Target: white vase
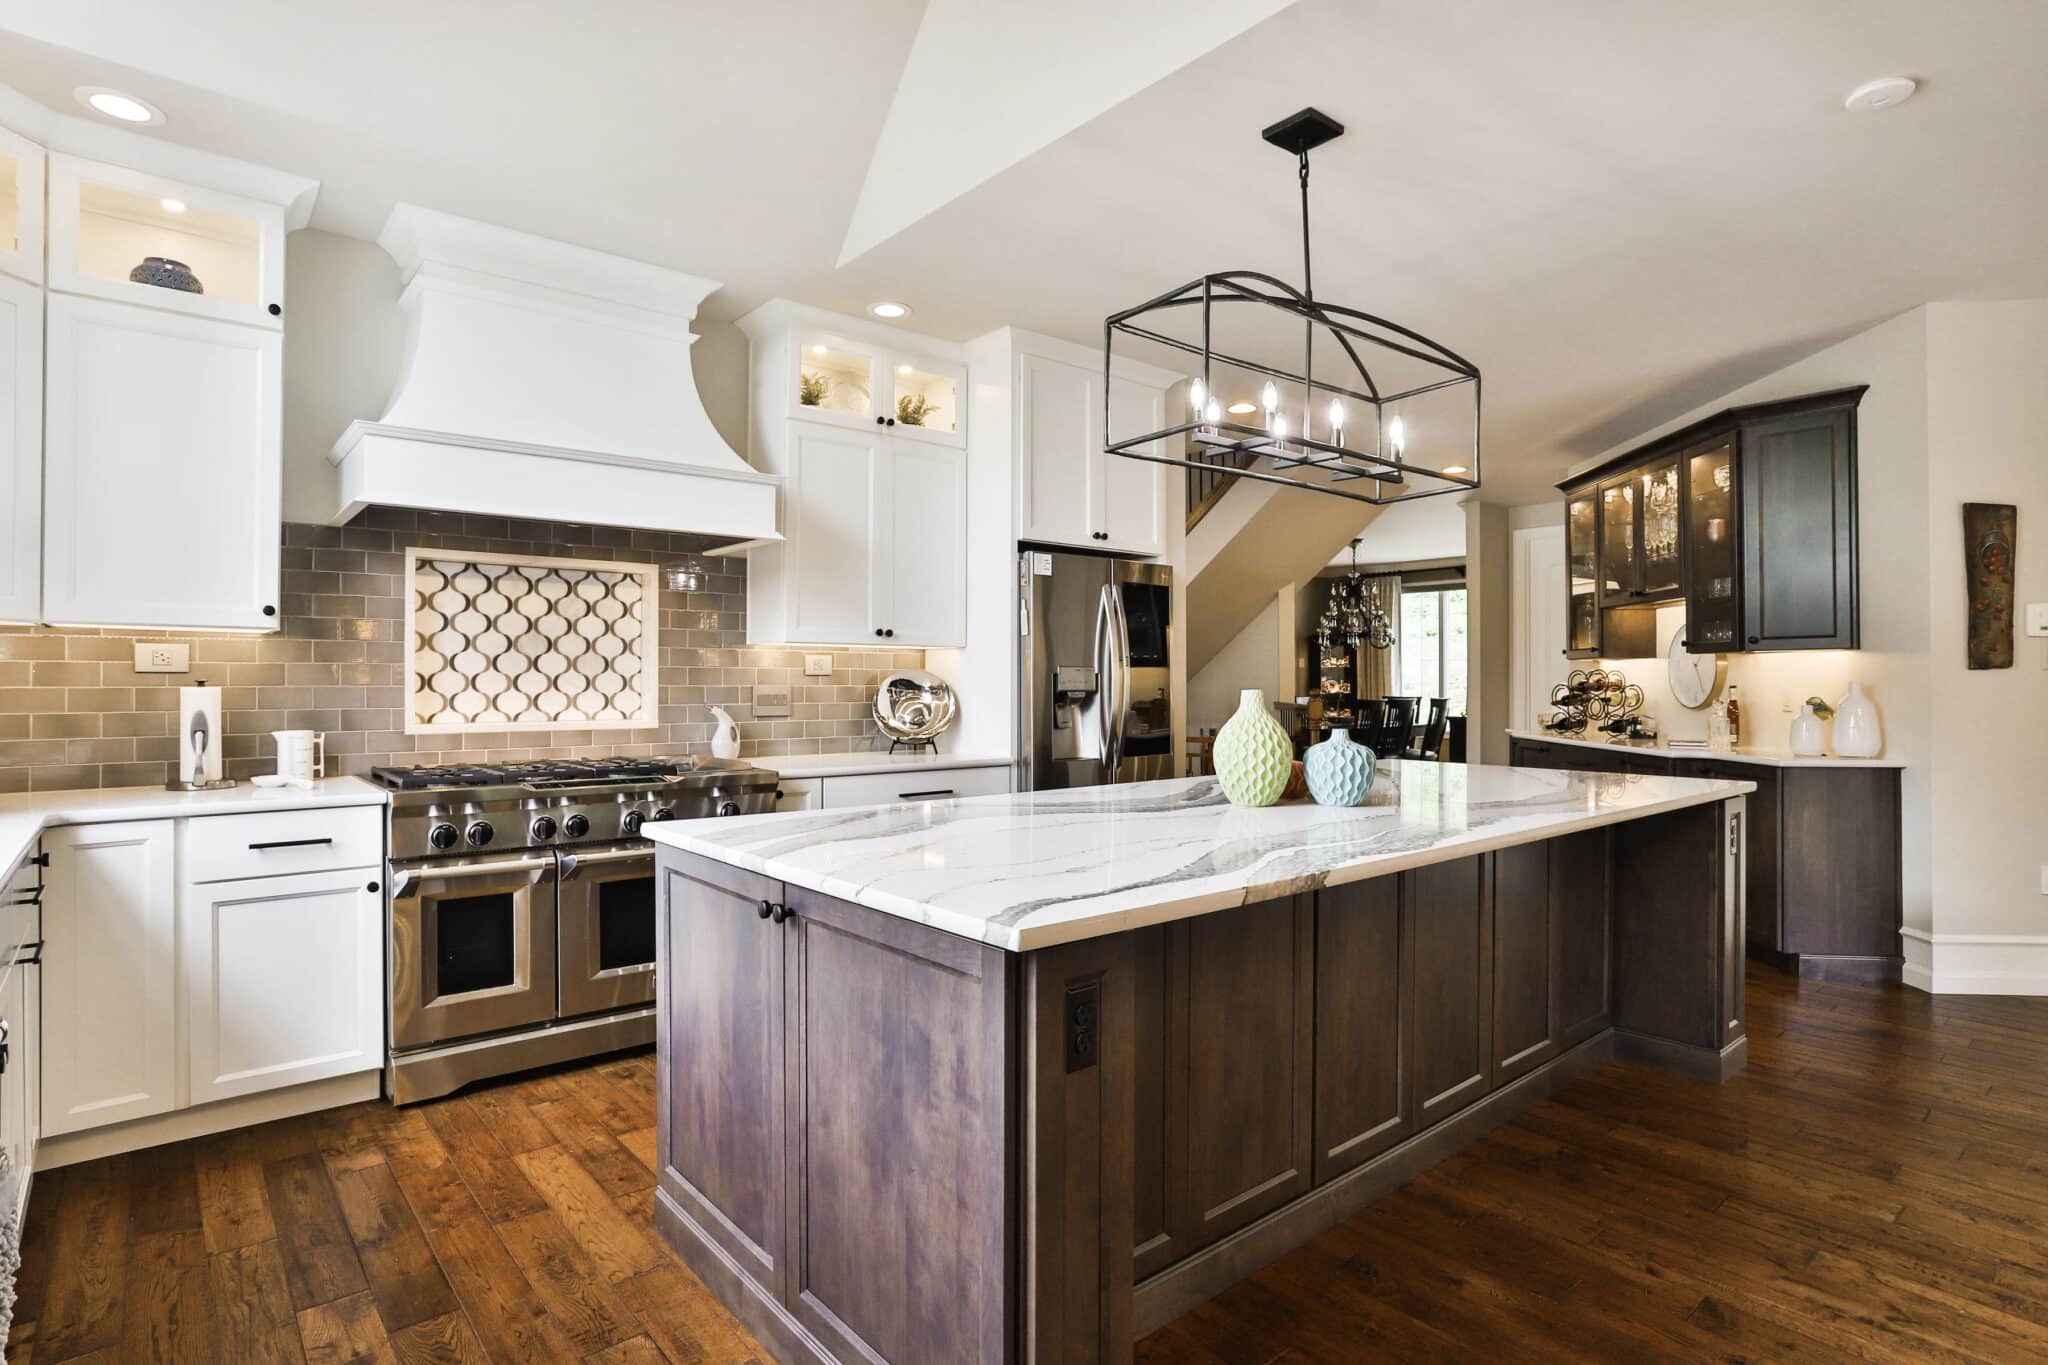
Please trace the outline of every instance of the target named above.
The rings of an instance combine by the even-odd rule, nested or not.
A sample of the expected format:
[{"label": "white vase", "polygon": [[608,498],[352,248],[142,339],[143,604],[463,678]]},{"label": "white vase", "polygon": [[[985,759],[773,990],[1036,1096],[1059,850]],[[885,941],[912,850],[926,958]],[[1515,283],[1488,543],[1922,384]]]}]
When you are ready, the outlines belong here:
[{"label": "white vase", "polygon": [[1835,707],[1834,738],[1836,752],[1839,756],[1865,758],[1878,756],[1883,746],[1881,725],[1876,706],[1864,692],[1860,681],[1852,681],[1848,695]]},{"label": "white vase", "polygon": [[1802,703],[1800,712],[1791,724],[1789,738],[1791,753],[1800,756],[1821,756],[1825,751],[1825,735],[1823,723],[1810,702]]}]

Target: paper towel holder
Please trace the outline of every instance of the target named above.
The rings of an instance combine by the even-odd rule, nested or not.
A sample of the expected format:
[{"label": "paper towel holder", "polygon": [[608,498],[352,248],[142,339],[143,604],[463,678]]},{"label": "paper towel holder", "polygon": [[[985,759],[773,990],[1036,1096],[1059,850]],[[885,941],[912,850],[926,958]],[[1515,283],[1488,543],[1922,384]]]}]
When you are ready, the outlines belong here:
[{"label": "paper towel holder", "polygon": [[[220,688],[209,688],[202,678],[194,686],[180,689],[179,728],[179,755],[172,779],[165,784],[166,790],[187,792],[220,790],[237,786],[236,780],[225,776],[207,777],[208,772],[221,772],[221,732],[223,728]],[[194,694],[211,693],[203,701]]]}]

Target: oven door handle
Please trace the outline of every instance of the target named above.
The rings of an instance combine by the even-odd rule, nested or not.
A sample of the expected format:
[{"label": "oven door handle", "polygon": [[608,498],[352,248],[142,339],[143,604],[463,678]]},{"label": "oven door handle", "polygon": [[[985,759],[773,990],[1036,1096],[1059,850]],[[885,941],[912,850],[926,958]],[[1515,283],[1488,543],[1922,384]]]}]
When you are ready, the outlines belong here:
[{"label": "oven door handle", "polygon": [[582,867],[601,865],[634,860],[646,860],[652,862],[653,850],[643,848],[604,851],[595,853],[562,854],[561,879],[565,881],[574,878]]},{"label": "oven door handle", "polygon": [[555,863],[551,857],[443,867],[393,868],[390,875],[393,896],[401,894],[412,881],[433,881],[472,877],[524,873],[535,879],[551,870]]}]

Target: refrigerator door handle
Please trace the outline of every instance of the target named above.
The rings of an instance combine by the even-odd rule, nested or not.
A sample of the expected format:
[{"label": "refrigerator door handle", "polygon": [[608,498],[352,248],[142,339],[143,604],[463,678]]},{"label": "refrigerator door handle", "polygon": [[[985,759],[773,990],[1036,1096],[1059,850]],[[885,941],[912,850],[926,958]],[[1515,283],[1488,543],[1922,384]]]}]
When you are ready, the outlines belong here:
[{"label": "refrigerator door handle", "polygon": [[1094,649],[1097,671],[1095,705],[1097,735],[1105,783],[1114,783],[1116,767],[1116,713],[1122,702],[1113,695],[1117,661],[1115,651],[1115,589],[1112,583],[1102,588],[1099,596]]},{"label": "refrigerator door handle", "polygon": [[1099,698],[1101,707],[1106,782],[1118,782],[1127,730],[1127,712],[1130,702],[1130,652],[1127,621],[1117,583],[1113,580],[1102,589],[1100,628],[1107,637],[1107,655],[1101,677]]}]

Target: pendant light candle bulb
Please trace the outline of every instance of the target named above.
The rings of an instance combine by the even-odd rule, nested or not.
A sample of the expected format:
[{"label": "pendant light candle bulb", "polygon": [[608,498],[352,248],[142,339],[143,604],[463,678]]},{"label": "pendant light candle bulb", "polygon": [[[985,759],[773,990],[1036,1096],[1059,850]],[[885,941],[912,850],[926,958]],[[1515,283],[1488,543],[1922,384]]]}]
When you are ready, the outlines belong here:
[{"label": "pendant light candle bulb", "polygon": [[1269,425],[1271,436],[1277,441],[1284,441],[1288,433],[1287,421],[1284,415],[1276,412],[1271,415]]},{"label": "pendant light candle bulb", "polygon": [[1205,408],[1205,389],[1203,383],[1197,379],[1190,382],[1188,393],[1191,410],[1201,414]]},{"label": "pendant light candle bulb", "polygon": [[1204,420],[1213,426],[1219,422],[1222,415],[1220,405],[1215,399],[1211,398],[1204,409],[1202,415]]},{"label": "pendant light candle bulb", "polygon": [[1278,392],[1276,386],[1270,381],[1264,385],[1262,393],[1262,404],[1265,410],[1269,415],[1275,413],[1278,407]]},{"label": "pendant light candle bulb", "polygon": [[1333,399],[1329,405],[1328,414],[1328,421],[1333,443],[1341,444],[1344,427],[1344,412],[1340,400]]},{"label": "pendant light candle bulb", "polygon": [[1388,437],[1391,450],[1395,457],[1399,458],[1403,452],[1405,441],[1404,426],[1401,417],[1397,416],[1390,420],[1388,427]]}]

